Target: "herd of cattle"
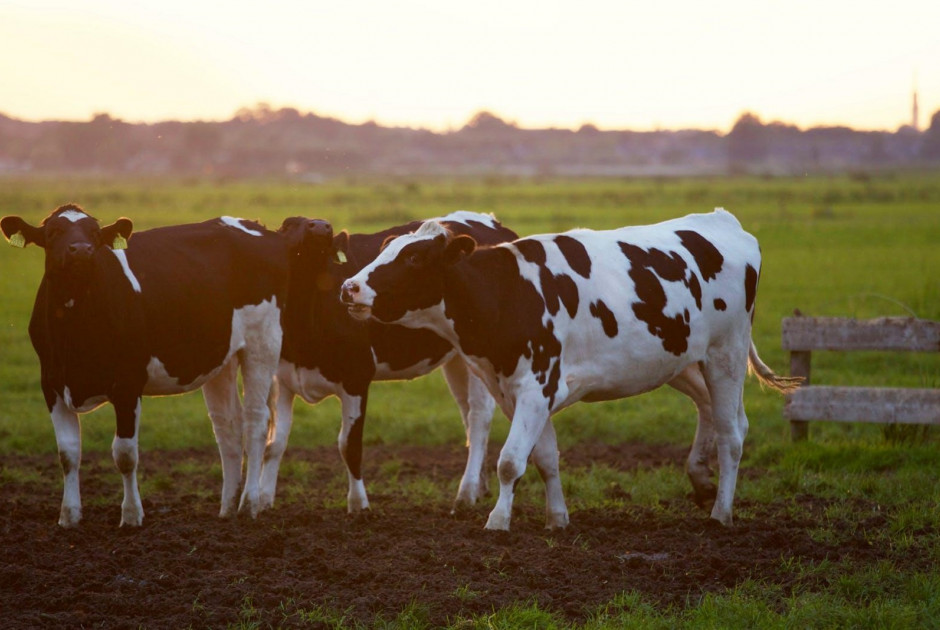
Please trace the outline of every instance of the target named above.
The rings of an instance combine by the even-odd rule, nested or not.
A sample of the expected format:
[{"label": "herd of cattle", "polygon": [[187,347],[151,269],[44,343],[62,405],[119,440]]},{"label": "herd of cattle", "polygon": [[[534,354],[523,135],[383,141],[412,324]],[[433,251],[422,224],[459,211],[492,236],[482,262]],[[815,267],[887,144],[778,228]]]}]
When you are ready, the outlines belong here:
[{"label": "herd of cattle", "polygon": [[[465,424],[469,454],[455,502],[473,505],[486,491],[484,456],[496,404],[512,422],[498,461],[499,496],[485,527],[509,529],[514,487],[531,456],[546,486],[546,527],[566,527],[568,516],[559,475],[559,455],[551,415],[576,402],[618,399],[669,385],[690,397],[698,409],[698,426],[686,467],[698,501],[719,522],[730,525],[737,474],[748,423],[741,399],[749,366],[763,383],[783,392],[798,386],[798,379],[778,376],[760,360],[750,336],[761,260],[757,242],[730,213],[720,209],[651,225],[604,231],[579,230],[520,238],[489,215],[463,211],[370,234],[334,233],[329,222],[293,216],[274,233],[257,223],[231,217],[137,232],[125,217],[105,227],[76,204],[62,205],[35,227],[18,216],[3,217],[0,228],[13,246],[34,244],[45,249],[45,267],[28,328],[40,362],[42,391],[53,423],[65,483],[58,524],[68,528],[81,522],[79,415],[111,401],[117,420],[111,453],[124,481],[121,525],[139,526],[144,516],[136,479],[141,396],[177,394],[202,388],[222,459],[221,517],[244,511],[253,517],[273,505],[279,466],[291,431],[294,396],[313,404],[332,394],[340,399],[343,413],[338,445],[348,471],[348,508],[352,513],[370,506],[361,473],[363,431],[369,386],[373,380],[410,379],[441,367]],[[716,488],[708,464],[715,455],[720,469]]]}]

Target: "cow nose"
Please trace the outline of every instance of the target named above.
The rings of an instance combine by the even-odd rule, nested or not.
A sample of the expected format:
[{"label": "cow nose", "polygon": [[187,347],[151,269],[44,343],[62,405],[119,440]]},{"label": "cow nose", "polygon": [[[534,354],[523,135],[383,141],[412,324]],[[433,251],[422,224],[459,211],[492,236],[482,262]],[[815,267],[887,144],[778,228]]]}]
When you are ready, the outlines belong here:
[{"label": "cow nose", "polygon": [[350,280],[348,280],[343,283],[341,290],[341,300],[345,303],[349,304],[353,302],[355,294],[359,294],[360,288],[357,282]]},{"label": "cow nose", "polygon": [[93,250],[91,243],[79,242],[77,243],[71,243],[68,247],[68,252],[70,256],[81,257],[87,257],[91,255]]},{"label": "cow nose", "polygon": [[326,236],[332,238],[332,225],[327,221],[316,219],[309,221],[308,228],[311,234],[318,236]]}]

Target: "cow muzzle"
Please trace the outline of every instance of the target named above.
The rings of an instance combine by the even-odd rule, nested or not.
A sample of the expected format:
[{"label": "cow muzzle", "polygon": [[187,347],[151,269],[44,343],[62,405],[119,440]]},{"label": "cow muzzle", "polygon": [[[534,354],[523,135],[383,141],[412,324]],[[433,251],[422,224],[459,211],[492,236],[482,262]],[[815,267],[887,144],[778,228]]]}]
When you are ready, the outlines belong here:
[{"label": "cow muzzle", "polygon": [[341,288],[341,300],[346,307],[349,313],[353,318],[361,321],[370,318],[372,309],[371,300],[366,299],[360,283],[352,279],[348,279],[343,284]]}]

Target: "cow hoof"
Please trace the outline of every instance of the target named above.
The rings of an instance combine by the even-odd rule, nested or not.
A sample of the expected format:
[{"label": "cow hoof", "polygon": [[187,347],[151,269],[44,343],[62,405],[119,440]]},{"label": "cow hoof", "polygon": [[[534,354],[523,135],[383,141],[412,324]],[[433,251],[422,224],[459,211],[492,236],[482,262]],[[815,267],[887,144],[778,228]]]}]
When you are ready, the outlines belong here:
[{"label": "cow hoof", "polygon": [[462,508],[469,508],[474,506],[480,497],[480,493],[475,489],[467,489],[461,488],[456,497],[454,504],[454,510]]},{"label": "cow hoof", "polygon": [[81,520],[82,516],[81,508],[69,507],[62,506],[58,523],[62,528],[72,528],[77,526]]},{"label": "cow hoof", "polygon": [[141,512],[139,513],[123,513],[122,518],[120,523],[120,527],[141,527],[143,518],[143,513]]},{"label": "cow hoof", "polygon": [[549,530],[558,529],[562,529],[568,526],[569,522],[569,517],[567,511],[562,512],[553,513],[547,512],[546,515],[546,521],[545,528]]},{"label": "cow hoof", "polygon": [[252,519],[256,519],[261,511],[261,509],[258,502],[247,502],[243,501],[239,507],[238,511],[238,515],[247,515]]},{"label": "cow hoof", "polygon": [[732,517],[730,513],[722,516],[714,514],[714,511],[710,517],[710,522],[719,524],[724,527],[732,527],[733,523]]},{"label": "cow hoof", "polygon": [[491,512],[485,526],[485,530],[496,531],[509,531],[510,527],[510,519],[501,515],[496,515]]},{"label": "cow hoof", "polygon": [[694,487],[693,500],[697,506],[704,510],[709,512],[713,509],[717,494],[717,487],[713,484],[709,484],[704,486]]},{"label": "cow hoof", "polygon": [[258,508],[259,512],[269,509],[273,507],[274,498],[273,494],[268,494],[262,493],[259,499],[259,503]]},{"label": "cow hoof", "polygon": [[369,500],[365,496],[360,498],[348,498],[347,503],[347,512],[350,514],[356,514],[370,509]]},{"label": "cow hoof", "polygon": [[223,505],[220,509],[219,513],[219,517],[223,519],[232,519],[236,517],[237,511],[234,505]]}]

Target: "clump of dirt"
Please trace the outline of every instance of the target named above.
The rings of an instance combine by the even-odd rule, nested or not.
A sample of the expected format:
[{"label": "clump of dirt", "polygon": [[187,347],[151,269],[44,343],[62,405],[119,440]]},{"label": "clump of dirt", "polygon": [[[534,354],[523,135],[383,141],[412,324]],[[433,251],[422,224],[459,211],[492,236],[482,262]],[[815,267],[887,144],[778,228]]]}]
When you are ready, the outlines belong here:
[{"label": "clump of dirt", "polygon": [[[491,612],[516,602],[534,602],[571,620],[581,620],[622,591],[637,591],[656,606],[694,606],[706,593],[723,591],[750,577],[789,590],[797,578],[784,567],[788,558],[807,564],[827,559],[873,561],[881,551],[869,545],[865,529],[888,526],[876,516],[862,528],[842,532],[838,544],[815,541],[809,534],[818,522],[790,515],[822,512],[812,497],[787,497],[772,505],[738,502],[739,510],[752,514],[726,529],[712,522],[691,502],[654,509],[629,506],[575,511],[567,530],[546,532],[541,505],[517,505],[511,533],[482,530],[493,500],[454,516],[444,486],[462,474],[466,452],[459,448],[371,446],[365,479],[375,479],[381,461],[401,460],[398,476],[423,476],[443,485],[440,500],[433,503],[388,491],[372,496],[372,510],[359,517],[319,506],[331,499],[324,488],[342,466],[334,448],[291,449],[287,458],[319,463],[301,489],[289,478],[282,481],[276,506],[256,520],[217,518],[219,480],[208,474],[175,485],[182,461],[212,464],[218,455],[210,451],[144,452],[141,471],[170,480],[144,496],[145,520],[140,529],[118,529],[121,489],[101,479],[112,466],[109,453],[86,454],[83,466],[84,520],[77,529],[63,530],[56,525],[62,486],[56,457],[6,457],[0,467],[18,471],[22,481],[0,481],[0,624],[12,627],[218,627],[246,619],[281,627],[305,625],[302,615],[322,608],[344,612],[347,621],[367,624],[378,616],[389,620],[413,603],[425,609],[433,625]],[[686,448],[587,444],[565,450],[563,466],[585,466],[595,462],[626,469],[642,466],[682,465]],[[791,510],[792,501],[801,502],[801,510]]]}]

